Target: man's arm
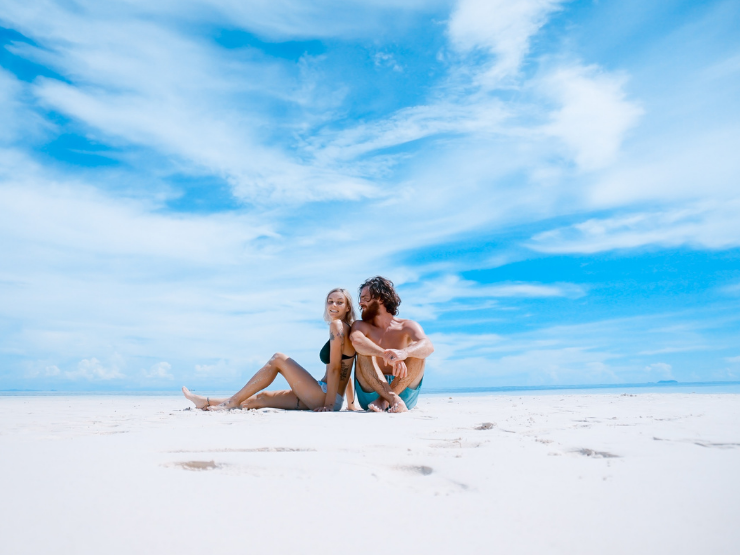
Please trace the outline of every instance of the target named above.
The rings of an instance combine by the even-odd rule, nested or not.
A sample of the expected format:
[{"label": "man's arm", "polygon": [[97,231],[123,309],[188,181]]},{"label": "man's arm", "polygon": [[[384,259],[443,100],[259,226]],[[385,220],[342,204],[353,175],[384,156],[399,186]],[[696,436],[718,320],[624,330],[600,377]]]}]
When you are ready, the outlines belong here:
[{"label": "man's arm", "polygon": [[368,326],[364,322],[356,321],[352,326],[350,336],[351,341],[358,354],[369,356],[378,356],[383,357],[385,351],[366,336],[364,332],[365,326]]},{"label": "man's arm", "polygon": [[424,359],[431,355],[434,351],[434,347],[429,339],[425,334],[421,326],[416,322],[407,319],[405,326],[406,330],[409,335],[411,342],[408,346],[402,349],[388,349],[384,350],[382,355],[385,362],[393,367],[393,375],[402,378],[406,377],[407,373],[407,369],[403,361],[408,358],[413,358]]}]

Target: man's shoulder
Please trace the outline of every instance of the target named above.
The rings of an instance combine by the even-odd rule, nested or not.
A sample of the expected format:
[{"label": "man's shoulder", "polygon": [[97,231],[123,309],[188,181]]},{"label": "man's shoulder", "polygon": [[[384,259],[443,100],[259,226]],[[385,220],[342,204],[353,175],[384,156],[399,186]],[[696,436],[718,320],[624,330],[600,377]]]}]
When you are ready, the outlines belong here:
[{"label": "man's shoulder", "polygon": [[418,328],[421,326],[416,321],[409,319],[395,317],[395,320],[400,324],[402,328]]},{"label": "man's shoulder", "polygon": [[351,329],[353,331],[359,330],[360,331],[365,331],[371,329],[373,326],[370,324],[361,320],[357,320],[352,324]]},{"label": "man's shoulder", "polygon": [[413,320],[409,319],[405,319],[396,317],[396,320],[400,326],[401,330],[405,332],[410,334],[415,335],[420,333],[423,334],[423,329],[419,323]]}]

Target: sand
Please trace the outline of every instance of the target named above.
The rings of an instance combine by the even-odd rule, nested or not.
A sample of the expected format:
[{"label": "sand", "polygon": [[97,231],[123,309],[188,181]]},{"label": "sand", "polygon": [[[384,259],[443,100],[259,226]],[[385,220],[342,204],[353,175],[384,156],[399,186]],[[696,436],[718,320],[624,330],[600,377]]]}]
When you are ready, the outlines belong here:
[{"label": "sand", "polygon": [[553,553],[740,554],[740,394],[564,394],[533,396],[421,396],[418,409],[403,415],[340,412],[323,414],[269,410],[218,413],[184,410],[190,403],[179,397],[86,396],[62,397],[0,397],[0,544],[5,554],[60,554],[204,553],[215,549],[229,553]]}]

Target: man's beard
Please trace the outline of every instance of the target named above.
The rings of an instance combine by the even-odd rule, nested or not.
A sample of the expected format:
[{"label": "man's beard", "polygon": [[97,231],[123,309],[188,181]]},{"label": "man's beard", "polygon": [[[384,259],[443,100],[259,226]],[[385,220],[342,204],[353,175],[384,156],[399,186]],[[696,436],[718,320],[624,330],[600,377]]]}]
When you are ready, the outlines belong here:
[{"label": "man's beard", "polygon": [[367,303],[366,307],[362,309],[362,313],[361,317],[364,322],[371,323],[377,315],[379,311],[379,303],[377,300],[373,300]]}]

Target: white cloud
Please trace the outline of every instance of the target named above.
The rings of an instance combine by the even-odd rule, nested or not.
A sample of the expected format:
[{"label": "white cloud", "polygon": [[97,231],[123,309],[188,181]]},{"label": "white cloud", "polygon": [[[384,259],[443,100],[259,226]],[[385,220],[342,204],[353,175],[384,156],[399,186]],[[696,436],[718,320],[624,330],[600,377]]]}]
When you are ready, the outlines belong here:
[{"label": "white cloud", "polygon": [[[293,202],[336,198],[353,199],[375,194],[374,185],[351,172],[338,173],[335,168],[308,164],[279,146],[270,146],[264,135],[294,136],[299,129],[290,123],[280,132],[263,108],[265,97],[279,105],[301,105],[307,110],[306,88],[301,88],[299,67],[212,45],[200,39],[180,34],[168,27],[139,19],[133,11],[124,16],[90,6],[89,11],[75,11],[53,4],[43,13],[14,4],[6,16],[8,20],[43,46],[37,47],[22,42],[10,46],[11,52],[53,68],[71,81],[37,77],[32,89],[42,105],[76,119],[110,141],[156,150],[180,170],[209,173],[227,179],[237,197],[246,200],[277,198]],[[323,95],[323,89],[314,91],[313,96]]]},{"label": "white cloud", "polygon": [[740,173],[740,157],[735,155],[740,143],[740,124],[728,114],[720,126],[702,126],[700,122],[685,125],[688,130],[667,129],[645,134],[639,141],[635,141],[616,164],[592,182],[587,188],[586,205],[589,209],[606,209],[638,203],[656,203],[667,204],[730,200],[737,197],[737,177]]},{"label": "white cloud", "polygon": [[463,53],[478,49],[486,51],[496,56],[495,64],[489,69],[485,80],[492,84],[503,78],[516,73],[530,46],[530,39],[545,23],[549,15],[564,2],[557,0],[519,0],[514,2],[505,0],[459,0],[450,18],[448,32],[451,42],[456,49]]},{"label": "white cloud", "polygon": [[673,379],[672,366],[669,364],[661,362],[657,362],[649,365],[645,367],[645,371],[652,376],[665,379]]},{"label": "white cloud", "polygon": [[123,359],[120,355],[116,354],[112,356],[109,364],[104,366],[97,358],[84,359],[79,362],[76,371],[69,371],[65,373],[66,377],[73,380],[84,379],[91,381],[121,379],[126,377],[120,372],[120,368],[124,365]]},{"label": "white cloud", "polygon": [[725,361],[732,363],[740,363],[740,356],[735,356],[737,357],[729,357],[725,358]]},{"label": "white cloud", "polygon": [[222,359],[214,364],[195,364],[195,370],[197,374],[209,376],[214,376],[235,375],[237,371],[233,364],[228,361]]},{"label": "white cloud", "polygon": [[394,54],[383,52],[379,52],[373,55],[373,60],[376,67],[388,67],[397,72],[403,72],[403,68],[399,64],[395,58]]},{"label": "white cloud", "polygon": [[162,361],[152,365],[149,370],[142,370],[142,372],[146,378],[153,379],[173,379],[174,377],[171,372],[172,366],[167,362]]},{"label": "white cloud", "polygon": [[59,368],[55,365],[53,365],[45,367],[45,375],[48,376],[57,376],[61,374],[61,372]]},{"label": "white cloud", "polygon": [[53,378],[61,375],[62,373],[58,366],[53,364],[49,364],[48,361],[31,361],[26,364],[26,370],[24,373],[25,377],[30,378]]},{"label": "white cloud", "polygon": [[555,297],[578,298],[587,294],[581,285],[566,283],[549,284],[510,282],[483,284],[463,279],[456,275],[445,275],[435,279],[425,278],[415,283],[405,283],[403,292],[417,299],[413,306],[404,307],[404,314],[419,319],[434,319],[442,312],[453,310],[465,310],[468,304],[462,305],[454,301],[474,301],[473,309],[495,309],[497,302],[491,300],[507,298],[551,298]]},{"label": "white cloud", "polygon": [[633,102],[626,100],[624,90],[625,78],[607,73],[594,66],[586,67],[577,66],[561,67],[545,76],[538,85],[542,92],[557,102],[561,106],[549,116],[551,121],[542,128],[545,133],[560,138],[570,151],[579,167],[585,170],[592,170],[605,167],[615,160],[626,132],[634,126],[644,111]]},{"label": "white cloud", "polygon": [[[429,105],[420,105],[399,110],[388,117],[371,123],[363,123],[329,135],[320,135],[310,143],[310,150],[317,159],[323,163],[352,160],[367,153],[400,145],[446,133],[480,135],[488,135],[504,131],[501,124],[508,115],[502,103],[495,99],[470,99],[466,102],[456,102],[451,100]],[[386,158],[380,158],[381,164],[385,162]]]},{"label": "white cloud", "polygon": [[[214,263],[229,260],[238,252],[244,253],[248,244],[259,237],[271,237],[276,235],[270,226],[232,215],[196,216],[181,217],[159,213],[150,202],[133,199],[114,199],[91,187],[71,183],[42,186],[22,181],[0,187],[0,227],[5,237],[13,237],[16,242],[43,243],[52,248],[71,249],[108,256],[121,255],[135,255],[139,257],[157,257],[191,262]],[[16,245],[6,244],[0,250],[11,257]]]},{"label": "white cloud", "polygon": [[545,297],[580,297],[585,294],[582,287],[574,284],[562,284],[512,283],[480,284],[476,282],[463,279],[455,275],[447,275],[436,279],[425,279],[411,288],[416,296],[425,299],[429,302],[442,303],[455,299],[466,298],[489,298],[524,297],[532,298]]},{"label": "white cloud", "polygon": [[494,345],[509,352],[496,354],[496,348],[489,351],[485,348],[486,342],[484,337],[466,336],[459,334],[446,335],[432,334],[435,347],[435,357],[428,360],[430,381],[448,387],[465,387],[474,384],[485,386],[496,384],[505,385],[571,385],[601,383],[618,383],[624,380],[624,364],[618,362],[619,357],[611,353],[591,348],[564,345],[531,343],[527,346],[518,342],[512,343],[511,338],[498,338]]},{"label": "white cloud", "polygon": [[0,128],[0,144],[12,144],[16,141],[23,141],[36,138],[51,130],[53,126],[41,118],[29,105],[29,93],[27,85],[19,81],[10,73],[0,66],[0,120],[2,124]]},{"label": "white cloud", "polygon": [[740,246],[740,220],[736,217],[740,210],[740,198],[725,203],[711,203],[658,212],[641,212],[601,219],[590,219],[574,225],[544,232],[534,236],[527,245],[536,251],[551,253],[593,253],[619,249],[630,249],[653,245],[665,247],[674,247],[685,245],[698,248],[719,249]]}]

